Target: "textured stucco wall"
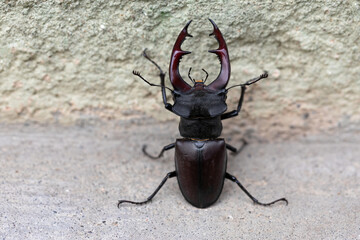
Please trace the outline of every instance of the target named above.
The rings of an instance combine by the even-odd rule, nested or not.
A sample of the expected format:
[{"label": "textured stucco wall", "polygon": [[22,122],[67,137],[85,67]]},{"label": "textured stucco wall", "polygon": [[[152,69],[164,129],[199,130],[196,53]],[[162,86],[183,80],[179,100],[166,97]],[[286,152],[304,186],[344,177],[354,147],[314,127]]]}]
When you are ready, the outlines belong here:
[{"label": "textured stucco wall", "polygon": [[[16,1],[5,0],[0,2],[0,122],[22,122],[26,121],[72,123],[79,119],[114,119],[135,118],[144,114],[163,120],[177,118],[163,109],[159,88],[149,86],[131,74],[133,69],[140,71],[144,77],[155,83],[159,82],[156,69],[140,55],[145,46],[149,54],[167,71],[172,46],[179,32],[188,20],[194,19],[188,31],[195,37],[183,43],[183,49],[194,52],[182,59],[181,72],[186,79],[188,67],[193,66],[193,77],[198,78],[204,77],[201,68],[205,68],[213,79],[218,75],[219,65],[215,55],[207,53],[208,49],[217,47],[216,41],[208,35],[212,30],[207,18],[212,18],[218,25],[227,41],[232,65],[232,77],[229,85],[243,83],[248,79],[260,75],[264,69],[269,71],[270,77],[248,89],[243,111],[239,119],[229,122],[236,123],[229,131],[255,133],[263,137],[278,136],[284,137],[358,123],[360,119],[360,1],[265,1],[261,3],[253,1],[172,1],[168,3],[157,1],[117,1],[113,0],[91,1],[42,1],[38,0]],[[232,89],[228,97],[229,109],[235,108],[240,89]]]}]

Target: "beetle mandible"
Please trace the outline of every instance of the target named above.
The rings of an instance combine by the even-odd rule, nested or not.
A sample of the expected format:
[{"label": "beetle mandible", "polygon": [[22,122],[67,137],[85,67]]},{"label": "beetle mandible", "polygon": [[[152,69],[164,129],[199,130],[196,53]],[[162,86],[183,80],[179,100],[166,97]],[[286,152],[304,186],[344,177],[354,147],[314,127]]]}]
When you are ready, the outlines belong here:
[{"label": "beetle mandible", "polygon": [[[170,81],[174,89],[169,88],[165,86],[165,75],[161,68],[144,51],[142,55],[155,65],[160,70],[160,85],[151,83],[141,76],[139,72],[133,71],[133,74],[139,77],[151,86],[161,87],[163,100],[166,109],[180,117],[179,130],[182,138],[164,147],[158,156],[154,157],[146,152],[146,146],[143,147],[143,153],[152,158],[160,158],[164,152],[175,147],[175,171],[169,172],[156,189],[145,201],[118,200],[118,208],[122,203],[145,204],[152,200],[157,193],[169,178],[177,177],[180,190],[187,201],[194,206],[200,208],[206,208],[216,202],[222,191],[224,180],[228,179],[236,183],[255,204],[266,206],[282,201],[288,204],[287,199],[281,198],[268,203],[263,203],[259,201],[249,193],[237,178],[227,172],[227,149],[235,153],[240,151],[226,143],[223,138],[219,138],[222,131],[222,120],[237,116],[241,109],[246,87],[268,76],[267,72],[242,84],[235,85],[226,89],[230,76],[230,64],[229,55],[226,43],[219,29],[213,21],[209,19],[213,27],[213,31],[210,35],[214,35],[219,45],[218,49],[208,51],[217,55],[221,64],[221,70],[216,79],[208,85],[204,85],[209,74],[203,69],[207,76],[204,80],[193,80],[190,75],[191,67],[188,75],[194,86],[191,86],[182,79],[179,70],[179,64],[182,57],[190,52],[181,50],[181,46],[186,37],[193,37],[188,33],[189,21],[180,33],[175,43],[172,51],[169,69]],[[226,96],[229,89],[238,86],[242,87],[237,109],[227,112]],[[167,103],[166,88],[172,92],[174,104]]]}]

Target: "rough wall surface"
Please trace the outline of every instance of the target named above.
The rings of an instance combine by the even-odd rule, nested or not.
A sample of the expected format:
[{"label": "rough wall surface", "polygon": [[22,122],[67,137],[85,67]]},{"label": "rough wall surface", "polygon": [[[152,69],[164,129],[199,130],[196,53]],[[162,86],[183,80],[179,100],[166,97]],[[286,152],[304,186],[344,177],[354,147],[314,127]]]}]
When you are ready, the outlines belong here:
[{"label": "rough wall surface", "polygon": [[[242,83],[266,70],[271,74],[269,78],[248,88],[241,120],[229,120],[233,125],[228,131],[238,131],[265,137],[284,137],[359,123],[360,119],[360,1],[288,1],[284,2],[226,1],[173,1],[168,3],[157,1],[68,1],[64,0],[50,1],[32,0],[14,1],[6,0],[0,2],[0,122],[19,122],[34,121],[42,123],[73,123],[80,119],[115,119],[136,118],[145,114],[160,120],[176,119],[163,108],[159,88],[149,86],[131,74],[133,69],[140,71],[145,78],[154,83],[159,83],[156,69],[141,56],[142,49],[147,48],[149,55],[167,71],[172,46],[179,32],[188,20],[193,19],[189,31],[194,37],[185,41],[182,48],[194,52],[183,58],[180,70],[185,79],[189,67],[193,67],[192,77],[203,78],[202,67],[209,71],[209,79],[214,79],[219,72],[219,64],[215,55],[207,53],[208,49],[217,48],[216,39],[207,36],[212,30],[207,18],[212,18],[220,28],[227,42],[232,65],[232,76],[229,85]],[[235,88],[228,95],[229,110],[236,106],[240,90]]]}]

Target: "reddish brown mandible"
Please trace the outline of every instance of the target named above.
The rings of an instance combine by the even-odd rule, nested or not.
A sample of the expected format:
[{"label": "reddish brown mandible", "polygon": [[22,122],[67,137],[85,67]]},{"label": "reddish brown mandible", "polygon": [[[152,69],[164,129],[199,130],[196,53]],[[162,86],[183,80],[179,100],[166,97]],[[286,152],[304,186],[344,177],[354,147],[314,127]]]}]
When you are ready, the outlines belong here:
[{"label": "reddish brown mandible", "polygon": [[[192,52],[182,50],[181,46],[186,37],[193,37],[188,32],[188,27],[192,21],[189,21],[180,33],[175,43],[172,51],[169,70],[169,74],[170,80],[175,90],[182,92],[188,92],[192,87],[183,80],[180,74],[179,69],[179,64],[182,57],[183,56]],[[219,74],[217,78],[211,83],[205,87],[211,90],[217,90],[224,89],[229,81],[230,75],[230,64],[229,55],[226,43],[219,29],[213,21],[209,19],[213,26],[213,32],[208,36],[214,35],[217,40],[219,44],[219,48],[215,50],[209,50],[209,52],[214,53],[218,56],[221,64],[221,69]]]}]

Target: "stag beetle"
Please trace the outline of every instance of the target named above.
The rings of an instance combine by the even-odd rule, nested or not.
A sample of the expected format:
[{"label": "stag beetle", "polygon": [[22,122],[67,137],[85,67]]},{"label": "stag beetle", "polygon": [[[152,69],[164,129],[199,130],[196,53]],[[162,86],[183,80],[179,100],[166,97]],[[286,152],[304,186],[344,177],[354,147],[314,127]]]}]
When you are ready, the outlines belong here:
[{"label": "stag beetle", "polygon": [[[230,76],[230,61],[226,43],[219,29],[213,21],[209,19],[213,27],[213,31],[210,35],[214,35],[219,45],[218,49],[208,51],[217,55],[221,64],[221,69],[217,78],[208,85],[204,85],[208,75],[204,69],[206,76],[205,80],[195,80],[190,77],[191,67],[188,76],[195,85],[191,86],[183,80],[179,72],[179,63],[182,57],[190,52],[181,50],[181,46],[186,37],[193,37],[188,33],[189,21],[180,33],[176,41],[172,51],[169,70],[170,81],[174,89],[167,88],[164,83],[165,75],[161,68],[146,53],[145,48],[143,56],[155,65],[160,70],[160,85],[151,83],[141,76],[139,72],[133,71],[133,74],[139,77],[149,85],[161,87],[163,100],[166,109],[180,117],[179,130],[182,137],[175,142],[164,147],[157,157],[152,156],[146,152],[146,146],[142,149],[146,155],[152,158],[160,158],[164,151],[175,148],[175,171],[168,173],[154,192],[145,201],[137,202],[126,200],[118,200],[118,208],[121,203],[144,204],[152,200],[152,199],[166,182],[168,178],[177,177],[180,189],[185,199],[194,206],[200,208],[205,208],[215,203],[221,194],[225,178],[236,183],[254,203],[264,206],[268,206],[280,201],[289,203],[284,197],[268,203],[263,203],[254,198],[235,177],[227,172],[227,149],[233,152],[239,152],[236,148],[226,143],[223,138],[219,138],[222,131],[222,125],[221,120],[237,116],[241,109],[246,87],[268,76],[266,72],[258,77],[250,80],[243,84],[235,85],[226,89]],[[227,107],[226,98],[229,88],[241,86],[241,93],[237,109],[226,113]],[[167,102],[166,89],[171,91],[174,103],[173,105]]]}]

